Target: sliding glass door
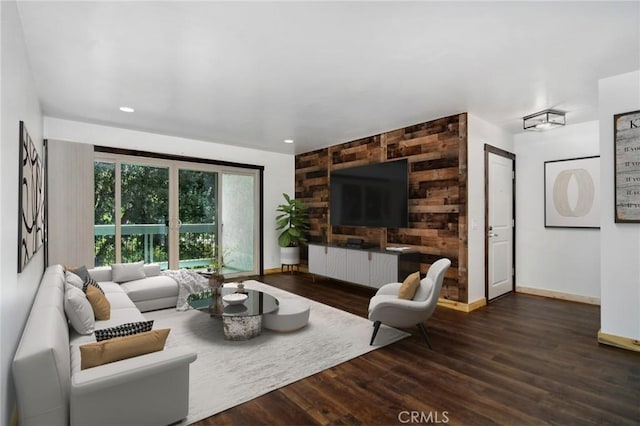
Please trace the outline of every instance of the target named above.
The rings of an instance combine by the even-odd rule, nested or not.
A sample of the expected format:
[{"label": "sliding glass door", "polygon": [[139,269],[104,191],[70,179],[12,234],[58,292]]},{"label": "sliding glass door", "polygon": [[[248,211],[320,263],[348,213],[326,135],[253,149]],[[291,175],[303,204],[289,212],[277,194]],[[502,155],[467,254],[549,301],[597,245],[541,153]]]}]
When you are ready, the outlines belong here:
[{"label": "sliding glass door", "polygon": [[169,213],[169,168],[123,162],[95,161],[94,166],[94,181],[95,193],[94,204],[95,226],[95,262],[96,266],[120,262],[132,262],[143,260],[147,263],[159,263],[167,266],[168,256],[168,235],[166,223]]},{"label": "sliding glass door", "polygon": [[132,158],[128,156],[97,153],[95,164],[95,266],[124,262],[133,262],[142,260],[146,263],[159,263],[163,269],[171,268],[203,269],[209,267],[219,269],[228,277],[259,273],[259,171],[255,170],[166,160]]},{"label": "sliding glass door", "polygon": [[218,267],[218,204],[218,172],[181,169],[178,172],[178,210],[179,208],[177,238],[179,242],[178,250],[179,256],[179,267],[186,268]]},{"label": "sliding glass door", "polygon": [[143,259],[145,263],[154,263],[167,264],[169,247],[167,228],[167,219],[169,215],[169,168],[138,164],[122,163],[120,175],[120,257],[122,262],[135,262]]},{"label": "sliding glass door", "polygon": [[116,162],[94,161],[94,242],[95,266],[114,264],[117,258],[116,253],[116,213],[116,209],[115,205],[116,197],[115,191],[116,185]]},{"label": "sliding glass door", "polygon": [[222,176],[222,234],[224,269],[224,274],[231,274],[253,272],[256,264],[257,218],[256,214],[257,208],[257,197],[256,178],[255,174],[248,174],[229,172],[224,172]]}]

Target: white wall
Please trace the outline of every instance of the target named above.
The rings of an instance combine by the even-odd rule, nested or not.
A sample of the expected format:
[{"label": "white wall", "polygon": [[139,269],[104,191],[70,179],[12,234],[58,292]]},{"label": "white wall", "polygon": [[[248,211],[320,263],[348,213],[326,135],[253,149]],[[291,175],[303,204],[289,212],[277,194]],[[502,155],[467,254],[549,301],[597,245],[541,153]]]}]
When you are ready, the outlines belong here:
[{"label": "white wall", "polygon": [[0,409],[0,422],[4,425],[9,424],[15,404],[15,394],[10,372],[11,364],[38,286],[43,271],[44,259],[44,248],[39,251],[21,274],[17,274],[18,202],[19,123],[23,120],[38,151],[42,157],[42,117],[24,41],[18,10],[14,1],[1,1],[0,5],[1,23],[1,94],[0,189],[1,193],[0,218],[1,239],[0,246],[0,340],[1,344],[0,387],[1,400]]},{"label": "white wall", "polygon": [[264,265],[265,269],[280,267],[280,257],[275,228],[275,210],[283,201],[282,193],[294,194],[295,156],[288,154],[282,154],[241,147],[237,147],[176,137],[111,127],[45,117],[44,122],[45,139],[82,143],[178,155],[264,166]]},{"label": "white wall", "polygon": [[600,231],[596,229],[560,228],[544,228],[544,161],[567,159],[599,155],[600,150],[598,121],[565,126],[564,127],[544,132],[529,132],[514,135],[514,146],[516,157],[516,192],[517,196],[516,217],[516,286],[578,296],[577,300],[588,300],[597,304],[600,298]]},{"label": "white wall", "polygon": [[469,113],[467,134],[468,140],[468,303],[472,303],[485,297],[485,204],[484,183],[485,179],[484,160],[484,145],[488,144],[509,152],[513,152],[513,140],[511,134]]},{"label": "white wall", "polygon": [[633,72],[601,80],[599,86],[600,150],[601,158],[601,221],[601,332],[631,339],[640,339],[640,223],[614,223],[614,183],[613,118],[615,114],[640,110],[640,71]]}]

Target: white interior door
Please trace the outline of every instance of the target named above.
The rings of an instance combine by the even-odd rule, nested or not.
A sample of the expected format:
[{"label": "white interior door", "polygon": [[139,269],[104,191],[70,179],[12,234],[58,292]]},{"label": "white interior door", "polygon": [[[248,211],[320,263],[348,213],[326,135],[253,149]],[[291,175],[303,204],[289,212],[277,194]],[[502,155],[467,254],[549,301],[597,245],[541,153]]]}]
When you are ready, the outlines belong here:
[{"label": "white interior door", "polygon": [[513,184],[514,180],[513,171],[513,159],[489,152],[488,157],[488,230],[487,234],[488,258],[488,301],[513,290],[513,279],[514,275],[513,264],[513,234]]}]

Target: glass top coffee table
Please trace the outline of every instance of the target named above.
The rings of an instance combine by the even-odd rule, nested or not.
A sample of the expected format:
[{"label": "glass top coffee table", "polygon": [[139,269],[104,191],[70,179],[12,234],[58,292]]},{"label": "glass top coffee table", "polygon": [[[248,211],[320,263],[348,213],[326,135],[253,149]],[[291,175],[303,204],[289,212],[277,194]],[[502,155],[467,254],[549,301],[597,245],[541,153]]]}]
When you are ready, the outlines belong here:
[{"label": "glass top coffee table", "polygon": [[222,317],[225,338],[229,340],[246,340],[261,335],[263,314],[270,313],[278,309],[279,303],[277,299],[271,295],[256,290],[246,289],[239,293],[235,287],[223,287],[219,289],[217,294],[213,289],[189,295],[188,302],[191,307],[199,311],[207,313],[214,317]]}]

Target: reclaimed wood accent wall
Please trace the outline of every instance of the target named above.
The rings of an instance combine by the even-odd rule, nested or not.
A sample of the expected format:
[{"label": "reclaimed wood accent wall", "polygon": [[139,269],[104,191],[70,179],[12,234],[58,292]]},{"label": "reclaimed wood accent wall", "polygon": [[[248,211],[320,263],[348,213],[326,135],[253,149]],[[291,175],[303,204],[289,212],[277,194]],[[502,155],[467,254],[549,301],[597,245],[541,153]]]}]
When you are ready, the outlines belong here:
[{"label": "reclaimed wood accent wall", "polygon": [[[467,114],[463,113],[298,155],[295,159],[295,196],[309,207],[311,228],[310,241],[317,242],[344,243],[350,237],[362,238],[369,244],[381,247],[392,246],[411,246],[421,253],[421,273],[425,273],[433,262],[442,257],[450,258],[453,264],[447,273],[440,297],[468,304],[467,250]],[[330,226],[329,193],[330,172],[334,170],[381,162],[407,158],[409,160],[409,228],[379,228]]]}]

